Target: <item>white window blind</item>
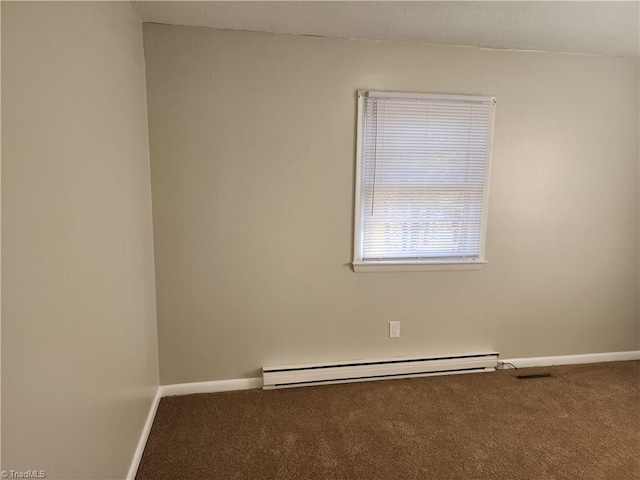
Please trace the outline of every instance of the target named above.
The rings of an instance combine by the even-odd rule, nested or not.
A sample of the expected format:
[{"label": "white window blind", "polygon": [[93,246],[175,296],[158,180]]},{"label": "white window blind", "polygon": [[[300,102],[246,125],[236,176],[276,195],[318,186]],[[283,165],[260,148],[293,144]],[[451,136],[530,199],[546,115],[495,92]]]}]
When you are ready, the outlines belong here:
[{"label": "white window blind", "polygon": [[495,99],[491,97],[451,95],[401,94],[369,92],[359,96],[359,132],[360,136],[357,195],[355,262],[401,261],[406,262],[460,262],[481,260],[483,256],[490,151]]}]

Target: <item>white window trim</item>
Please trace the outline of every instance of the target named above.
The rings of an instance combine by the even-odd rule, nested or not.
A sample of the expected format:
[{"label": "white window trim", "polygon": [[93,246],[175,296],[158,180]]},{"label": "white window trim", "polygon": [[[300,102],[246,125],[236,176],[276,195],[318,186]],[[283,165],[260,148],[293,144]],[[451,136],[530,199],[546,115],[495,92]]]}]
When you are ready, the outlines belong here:
[{"label": "white window trim", "polygon": [[415,261],[407,262],[385,261],[354,261],[352,264],[353,268],[356,273],[365,273],[369,272],[373,273],[382,272],[410,272],[433,271],[441,271],[456,270],[460,271],[471,270],[481,270],[488,262],[485,260],[476,260],[467,262],[461,261],[440,262],[436,261]]},{"label": "white window trim", "polygon": [[[496,98],[491,96],[436,94],[374,91],[360,90],[357,93],[357,131],[354,213],[354,244],[352,265],[354,272],[408,272],[462,270],[480,270],[488,263],[485,257],[485,250],[488,209],[488,200],[490,185]],[[361,193],[362,153],[364,138],[362,129],[363,123],[363,102],[365,97],[406,98],[445,100],[491,101],[487,149],[487,160],[484,189],[481,234],[479,256],[471,260],[448,260],[436,259],[403,261],[399,260],[362,261]]]}]

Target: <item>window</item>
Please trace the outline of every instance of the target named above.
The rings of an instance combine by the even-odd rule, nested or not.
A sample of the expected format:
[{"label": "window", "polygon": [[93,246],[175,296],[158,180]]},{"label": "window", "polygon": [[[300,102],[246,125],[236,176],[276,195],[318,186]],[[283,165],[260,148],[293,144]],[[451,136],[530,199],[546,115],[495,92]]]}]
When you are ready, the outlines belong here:
[{"label": "window", "polygon": [[484,246],[493,124],[495,101],[493,97],[375,92],[369,91],[358,94],[358,134],[353,267],[355,271],[376,271],[450,269],[478,269],[484,264]]}]

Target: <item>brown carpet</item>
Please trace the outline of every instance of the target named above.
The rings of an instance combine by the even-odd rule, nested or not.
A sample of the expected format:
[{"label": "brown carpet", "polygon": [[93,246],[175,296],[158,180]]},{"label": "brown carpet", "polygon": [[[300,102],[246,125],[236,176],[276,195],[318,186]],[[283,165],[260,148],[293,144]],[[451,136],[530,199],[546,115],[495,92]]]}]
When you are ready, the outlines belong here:
[{"label": "brown carpet", "polygon": [[[614,480],[640,479],[640,362],[617,362],[599,364],[513,370],[488,373],[370,382],[269,391],[256,390],[162,398],[138,473],[137,480],[188,479],[329,479],[388,480],[397,479],[470,480],[474,479],[509,480],[533,479]],[[553,373],[552,377],[517,381],[514,375],[541,371]]]}]

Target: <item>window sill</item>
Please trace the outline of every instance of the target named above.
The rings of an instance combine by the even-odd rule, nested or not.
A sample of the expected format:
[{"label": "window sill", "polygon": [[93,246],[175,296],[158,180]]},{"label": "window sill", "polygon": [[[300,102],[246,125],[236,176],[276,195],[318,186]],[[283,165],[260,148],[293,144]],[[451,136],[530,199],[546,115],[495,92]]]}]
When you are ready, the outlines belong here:
[{"label": "window sill", "polygon": [[354,272],[359,273],[397,272],[412,272],[435,271],[452,271],[479,270],[483,268],[488,262],[484,260],[477,260],[468,262],[444,262],[440,261],[426,262],[405,262],[383,261],[375,262],[371,261],[363,262],[353,262],[352,265]]}]

